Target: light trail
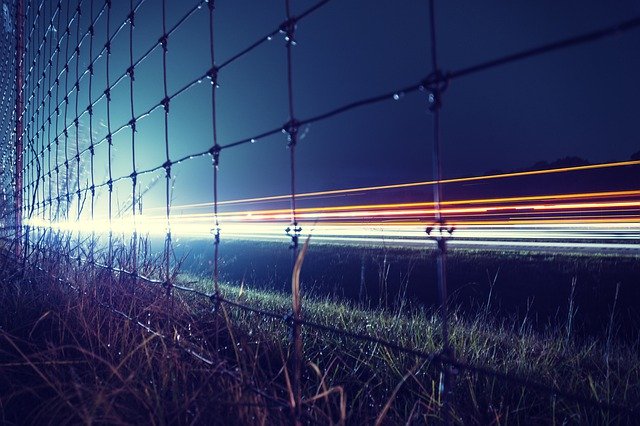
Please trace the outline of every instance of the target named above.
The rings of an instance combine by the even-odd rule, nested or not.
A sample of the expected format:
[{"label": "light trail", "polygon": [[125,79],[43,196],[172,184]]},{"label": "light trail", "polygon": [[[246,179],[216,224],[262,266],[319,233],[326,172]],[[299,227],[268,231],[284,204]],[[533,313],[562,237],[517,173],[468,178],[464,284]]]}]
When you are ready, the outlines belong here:
[{"label": "light trail", "polygon": [[[593,214],[616,213],[640,211],[640,198],[629,201],[618,201],[619,198],[640,197],[640,189],[629,191],[617,191],[563,194],[517,197],[462,200],[442,203],[451,206],[457,205],[461,207],[446,207],[441,209],[441,213],[458,222],[461,216],[480,215],[487,218],[507,214],[511,216],[528,215],[536,211],[558,211],[563,211],[564,214],[573,213],[584,216]],[[423,222],[436,212],[433,208],[416,208],[420,207],[432,207],[433,203],[401,203],[305,208],[298,209],[299,218],[310,221],[347,219],[357,221],[370,222],[374,219],[396,220],[403,217],[419,218]],[[290,209],[278,209],[274,210],[264,210],[220,213],[219,217],[228,222],[276,222],[288,219]],[[173,215],[173,223],[210,223],[213,219],[212,213],[183,213]],[[522,204],[517,203],[532,200],[549,201],[566,200],[579,200],[579,202]],[[165,220],[164,216],[145,215],[145,221],[151,223]],[[586,202],[581,200],[597,198],[602,199]],[[602,201],[611,197],[615,201]],[[498,203],[506,201],[511,203],[498,205]],[[538,220],[544,220],[543,216]]]},{"label": "light trail", "polygon": [[[440,211],[449,225],[456,229],[449,237],[455,247],[511,247],[524,249],[541,248],[550,250],[570,247],[583,250],[617,250],[626,252],[640,253],[640,189],[600,191],[486,197],[442,201]],[[329,243],[367,245],[392,244],[427,247],[432,244],[425,232],[426,226],[433,226],[434,203],[430,201],[344,204],[348,198],[341,197],[338,205],[326,205],[336,196],[361,195],[372,191],[405,189],[433,185],[434,181],[409,183],[313,192],[298,194],[300,198],[324,199],[325,205],[312,207],[304,206],[297,209],[297,216],[303,223],[303,235],[312,235],[314,241]],[[290,216],[289,206],[282,208],[234,210],[219,212],[223,238],[281,241],[284,234],[283,228]],[[212,206],[211,202],[173,206],[172,233],[198,238],[210,238],[209,231],[214,219],[212,213],[200,210]],[[443,183],[469,182],[496,179],[640,165],[640,160],[582,166],[442,180]],[[265,202],[288,201],[289,195],[230,200],[219,204],[230,207]],[[145,215],[146,228],[151,231],[163,225],[164,216]],[[392,199],[401,192],[384,193]]]},{"label": "light trail", "polygon": [[[457,224],[454,232],[448,236],[454,247],[469,248],[499,248],[590,251],[597,252],[604,250],[640,255],[640,216],[619,221],[540,223],[521,223],[517,221],[494,222],[478,224]],[[302,236],[311,235],[313,241],[331,244],[371,245],[376,246],[392,244],[405,247],[428,248],[434,245],[425,232],[425,224],[421,222],[393,224],[383,222],[363,223],[329,223],[310,224],[303,231]],[[259,223],[226,223],[223,228],[223,241],[237,240],[259,240],[283,242],[284,234],[281,223],[263,222]],[[109,232],[109,227],[103,227],[104,222],[78,222],[47,224],[34,220],[31,225],[80,234],[96,233],[106,236]],[[171,225],[174,239],[213,239],[209,223],[178,222]],[[146,218],[138,222],[137,233],[164,238],[163,217]],[[116,238],[126,237],[132,235],[132,225],[124,219],[114,223],[111,231]]]},{"label": "light trail", "polygon": [[[586,250],[604,249],[640,252],[640,190],[612,191],[483,198],[448,201],[442,203],[441,213],[455,230],[449,237],[451,241],[466,247],[516,247],[525,248],[582,247]],[[406,203],[384,203],[313,207],[298,208],[298,218],[303,222],[303,236],[312,235],[315,241],[344,244],[378,244],[400,243],[421,247],[429,247],[429,239],[424,230],[433,225],[434,210],[432,201]],[[225,212],[218,214],[223,239],[250,239],[281,241],[284,237],[284,227],[290,216],[289,208],[264,210]],[[113,220],[110,227],[106,218],[89,221],[76,221],[48,223],[38,219],[27,221],[30,225],[80,233],[95,232],[99,234],[111,233],[124,236],[134,233],[160,237],[166,234],[166,217],[162,214],[139,215],[135,224],[128,216]],[[213,213],[179,213],[174,210],[170,227],[175,238],[212,238],[211,231],[214,221]]]},{"label": "light trail", "polygon": [[[402,216],[408,216],[427,217],[435,214],[435,209],[418,209],[414,208],[402,209],[407,204],[386,204],[371,206],[343,206],[338,209],[331,208],[303,209],[298,210],[298,217],[309,221],[348,218],[363,220],[382,217],[391,218]],[[585,210],[625,208],[635,208],[640,209],[640,199],[635,201],[576,203],[548,204],[513,204],[498,206],[489,206],[450,208],[443,208],[439,210],[444,215],[470,214],[530,210],[575,210],[579,212]],[[220,213],[219,217],[233,222],[246,221],[256,222],[261,221],[285,221],[289,216],[289,210],[281,209],[277,210],[253,211],[238,213]],[[173,221],[178,217],[194,221],[203,221],[210,222],[214,215],[207,213],[202,214],[193,214],[175,215]],[[382,209],[373,209],[378,206]]]},{"label": "light trail", "polygon": [[[506,178],[528,176],[562,173],[578,171],[613,168],[640,165],[640,160],[615,162],[549,169],[517,172],[506,173],[490,175],[465,177],[440,180],[444,184],[500,179]],[[437,181],[426,181],[363,187],[331,190],[311,192],[296,194],[296,198],[303,198],[350,194],[356,193],[394,189],[402,189],[434,185]],[[272,201],[280,201],[287,200],[292,196],[290,195],[281,195],[240,199],[223,201],[218,203],[219,206]],[[208,202],[173,206],[174,209],[191,209],[196,208],[211,207],[214,203]],[[155,207],[148,210],[166,208],[164,207]]]},{"label": "light trail", "polygon": [[[516,197],[486,198],[450,201],[442,201],[440,205],[458,205],[471,204],[511,202],[568,199],[595,198],[609,198],[614,197],[618,198],[640,196],[640,190],[631,190],[627,191],[614,191],[564,194],[558,195],[543,195]],[[297,208],[298,213],[316,212],[349,211],[367,209],[413,208],[414,207],[431,207],[435,204],[432,202],[417,202],[413,203],[371,204],[365,204],[340,206],[305,208]],[[218,213],[220,217],[242,214],[285,214],[290,213],[290,209],[276,209],[241,212],[224,212]],[[205,216],[209,217],[209,213],[202,213],[198,214],[190,214],[191,217]],[[188,214],[182,214],[186,217]]]}]

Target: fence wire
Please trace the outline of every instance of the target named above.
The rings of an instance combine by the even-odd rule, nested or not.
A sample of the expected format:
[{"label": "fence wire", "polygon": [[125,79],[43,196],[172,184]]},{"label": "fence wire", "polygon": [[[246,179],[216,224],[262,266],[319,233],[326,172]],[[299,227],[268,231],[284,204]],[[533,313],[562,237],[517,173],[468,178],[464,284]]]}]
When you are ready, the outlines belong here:
[{"label": "fence wire", "polygon": [[[434,186],[435,217],[430,219],[440,231],[433,237],[437,240],[444,346],[441,352],[427,353],[368,335],[264,310],[222,297],[219,286],[221,226],[219,214],[220,161],[227,151],[282,133],[287,142],[290,174],[290,222],[283,225],[283,236],[287,234],[295,263],[302,229],[297,217],[296,194],[296,150],[301,126],[332,119],[354,109],[393,100],[407,93],[423,92],[434,118],[433,150],[435,182],[442,181],[440,127],[441,99],[451,81],[518,61],[640,28],[640,16],[599,30],[528,49],[457,70],[441,71],[437,53],[434,0],[428,0],[431,45],[425,47],[431,67],[420,82],[354,101],[301,118],[294,104],[296,70],[294,56],[297,27],[332,1],[321,0],[295,16],[288,0],[284,0],[285,19],[264,35],[224,60],[215,49],[216,8],[214,0],[193,1],[169,27],[167,0],[161,0],[161,31],[150,45],[138,46],[138,34],[149,32],[139,25],[146,0],[130,0],[123,16],[123,3],[110,0],[32,0],[23,5],[21,0],[13,0],[11,11],[3,11],[2,54],[0,61],[0,115],[3,125],[0,131],[0,198],[4,238],[16,237],[24,258],[39,238],[51,237],[52,230],[28,224],[36,217],[49,224],[67,220],[80,221],[87,214],[92,222],[98,217],[98,196],[106,190],[106,220],[108,224],[108,247],[105,261],[98,260],[94,252],[96,233],[92,228],[89,240],[66,238],[65,257],[116,274],[125,274],[138,283],[164,286],[169,303],[175,291],[189,293],[210,301],[215,310],[221,305],[280,320],[294,331],[295,340],[301,339],[300,328],[375,344],[429,361],[444,373],[444,396],[451,391],[454,369],[499,379],[586,406],[630,414],[632,409],[574,394],[514,375],[463,362],[457,359],[449,342],[446,283],[446,223],[440,212],[442,193],[439,183]],[[216,95],[220,73],[264,44],[281,35],[286,51],[286,74],[287,122],[238,140],[221,140],[218,133],[219,103]],[[211,294],[177,282],[173,276],[172,199],[175,166],[201,157],[211,158],[213,191],[213,290]],[[165,237],[161,271],[156,278],[141,274],[138,266],[140,243],[135,224],[141,214],[144,195],[151,185],[140,182],[145,175],[164,181],[164,215]],[[177,143],[170,125],[172,106],[177,99],[194,90],[210,90],[211,118],[211,139],[207,148],[175,157],[170,148]],[[172,41],[179,30],[185,29],[196,16],[204,16],[208,24],[209,63],[192,79],[171,91],[169,71]],[[157,111],[162,111],[162,163],[141,167],[140,123]],[[129,217],[133,223],[131,264],[122,267],[114,264],[117,237],[113,231],[113,220],[120,217]],[[143,109],[137,101],[139,79],[156,79],[162,88],[162,97]],[[161,55],[161,69],[150,76],[140,71],[156,51]],[[114,196],[114,185],[130,183],[130,195],[123,208]],[[130,149],[131,167],[121,174],[122,162],[115,153]],[[97,164],[96,150],[106,144],[106,164]],[[106,167],[107,180],[96,180],[96,168]],[[125,62],[113,64],[113,54],[125,54]],[[127,114],[121,114],[123,89],[126,94]],[[116,137],[129,142],[129,146],[116,146]],[[209,81],[210,89],[197,89],[201,81]],[[105,108],[103,116],[96,112],[101,103]],[[106,134],[100,135],[96,127],[104,127]],[[122,312],[123,319],[136,322]],[[449,411],[445,398],[445,420]]]},{"label": "fence wire", "polygon": [[15,22],[12,18],[15,7],[10,8],[7,3],[3,3],[0,17],[1,21],[0,36],[0,122],[2,126],[0,130],[0,220],[12,222],[15,205],[14,197],[16,160],[14,144],[15,108],[15,96],[17,88],[15,83],[16,73],[16,55]]}]

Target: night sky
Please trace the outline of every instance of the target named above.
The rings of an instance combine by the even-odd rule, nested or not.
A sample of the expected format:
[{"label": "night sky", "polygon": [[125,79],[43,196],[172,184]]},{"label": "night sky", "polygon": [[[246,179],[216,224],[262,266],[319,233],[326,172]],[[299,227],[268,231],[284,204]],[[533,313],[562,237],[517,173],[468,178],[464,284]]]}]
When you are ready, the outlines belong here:
[{"label": "night sky", "polygon": [[[640,149],[640,49],[639,29],[621,35],[541,56],[455,80],[444,94],[442,116],[444,177],[477,175],[494,169],[513,170],[567,156],[580,156],[592,162],[624,160]],[[388,92],[420,81],[430,73],[427,1],[386,1],[342,0],[329,3],[299,23],[293,55],[295,117],[304,119],[358,99]],[[431,179],[432,122],[425,93],[417,92],[304,127],[297,152],[298,191],[309,191]],[[617,23],[640,14],[640,3],[633,1],[535,1],[436,2],[439,63],[446,72],[515,52]],[[223,145],[281,126],[288,120],[285,37],[280,34],[220,72],[217,94],[218,142]],[[289,193],[289,156],[285,134],[280,134],[222,152],[220,167],[220,199],[228,199]],[[285,18],[284,0],[218,0],[215,12],[215,62],[221,63],[278,26]],[[170,149],[173,159],[208,149],[212,145],[211,86],[206,80],[171,101],[169,120]],[[170,36],[168,44],[168,89],[169,95],[210,68],[208,11],[206,3]],[[207,156],[174,166],[174,204],[212,201],[212,160]],[[138,122],[136,164],[138,171],[164,163],[164,112],[160,109]],[[162,49],[158,48],[135,69],[134,104],[136,116],[162,100]],[[134,61],[156,42],[162,33],[162,1],[145,0],[137,12],[133,39]],[[112,91],[111,124],[113,130],[131,119],[129,81],[127,77]],[[131,173],[131,132],[127,128],[114,137],[114,177]],[[110,68],[112,83],[129,65],[129,29],[127,25],[114,40]],[[171,28],[196,2],[167,0],[167,28]],[[106,103],[103,98],[94,108],[94,143],[106,136]],[[107,146],[104,142],[96,148],[95,180],[97,184],[107,180]],[[93,100],[105,90],[105,56],[96,61],[92,85]],[[130,2],[115,0],[111,18],[111,33],[125,20]],[[155,184],[145,197],[145,207],[164,203],[164,184]],[[93,56],[105,45],[106,21],[104,14],[96,24]],[[89,145],[89,118],[86,113],[80,121],[81,148]],[[84,33],[89,25],[91,0],[83,0],[80,27]],[[88,103],[89,78],[80,81],[80,113]],[[129,179],[115,185],[118,202],[123,202],[130,193]],[[89,38],[81,45],[80,74],[89,64]],[[316,3],[311,0],[293,0],[294,15]],[[82,180],[89,179],[89,157],[82,157]],[[75,91],[70,97],[68,124],[75,115]],[[70,62],[70,88],[75,80],[75,59]],[[45,1],[45,18],[55,6],[56,1]],[[143,188],[154,181],[153,175],[139,178]],[[71,52],[77,42],[75,23],[71,31]],[[98,192],[98,203],[106,203],[106,188]],[[94,17],[104,2],[94,0]],[[66,3],[61,16],[64,23],[67,15]],[[61,46],[64,63],[66,40]],[[72,13],[77,2],[70,0]]]}]

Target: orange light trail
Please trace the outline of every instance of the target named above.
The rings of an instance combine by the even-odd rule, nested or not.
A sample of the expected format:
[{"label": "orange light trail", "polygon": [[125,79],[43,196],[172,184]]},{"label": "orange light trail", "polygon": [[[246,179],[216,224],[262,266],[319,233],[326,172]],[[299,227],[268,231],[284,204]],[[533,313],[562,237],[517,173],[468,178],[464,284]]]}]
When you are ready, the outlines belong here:
[{"label": "orange light trail", "polygon": [[[472,221],[468,220],[457,220],[447,221],[448,225],[457,227],[464,226],[473,226],[477,228],[492,228],[498,226],[506,226],[504,227],[527,225],[535,226],[542,225],[563,225],[579,227],[586,224],[608,226],[625,226],[625,224],[636,224],[640,222],[640,215],[624,217],[616,216],[611,218],[591,217],[580,217],[579,223],[576,223],[576,218],[568,218],[565,216],[553,216],[542,218],[531,219],[485,220]],[[373,228],[378,227],[391,226],[398,227],[407,226],[405,227],[426,226],[426,222],[412,220],[414,221],[372,222],[368,222],[366,225]],[[353,226],[353,222],[330,222],[331,226],[340,227],[349,227]]]},{"label": "orange light trail", "polygon": [[[548,200],[574,200],[600,198],[622,198],[640,196],[640,189],[630,191],[614,191],[519,197],[462,200],[443,202],[443,206],[470,205],[481,205],[476,207],[441,208],[441,213],[448,215],[475,214],[492,215],[512,211],[516,214],[528,211],[553,210],[574,210],[579,213],[583,210],[632,208],[640,208],[640,200],[626,201],[557,203],[551,204],[513,204],[518,202]],[[417,216],[429,216],[435,214],[435,209],[426,207],[433,207],[432,201],[425,203],[397,203],[308,208],[298,209],[299,218],[308,220],[350,218],[357,219],[379,217]],[[289,217],[289,209],[276,209],[239,212],[232,212],[220,213],[218,217],[232,221],[263,221],[284,220]],[[175,214],[174,219],[198,221],[206,221],[211,219],[211,213]],[[495,204],[507,202],[512,204],[499,205]],[[494,204],[488,207],[481,204]]]},{"label": "orange light trail", "polygon": [[[439,210],[443,215],[499,212],[503,212],[511,210],[557,210],[580,209],[610,208],[627,207],[636,207],[640,209],[640,201],[628,202],[590,203],[553,204],[549,205],[544,204],[530,205],[513,205],[490,207],[444,208]],[[349,218],[389,217],[406,216],[430,216],[435,214],[435,209],[397,209],[393,210],[357,210],[334,212],[317,212],[299,213],[297,218],[312,220],[318,219]],[[276,213],[249,212],[235,215],[228,214],[227,219],[235,221],[260,221],[287,220],[289,216],[288,212]]]},{"label": "orange light trail", "polygon": [[[546,195],[476,199],[449,201],[443,201],[440,205],[461,205],[494,204],[508,202],[512,203],[517,202],[547,200],[565,200],[591,198],[622,198],[640,196],[640,190],[631,190],[627,191],[615,191]],[[434,202],[418,202],[414,203],[367,204],[341,206],[322,207],[308,208],[300,208],[296,211],[301,214],[310,213],[339,212],[349,212],[367,210],[392,209],[408,209],[433,206]],[[271,209],[269,210],[263,210],[236,212],[225,212],[217,214],[220,217],[248,216],[257,215],[282,215],[291,213],[289,209]],[[210,217],[211,213],[193,213],[189,214],[181,214],[178,216],[186,218]],[[534,208],[526,205],[513,205],[505,207],[514,209],[529,208]],[[453,212],[453,210],[442,209],[442,213]],[[631,202],[630,206],[635,206],[636,202]],[[596,205],[589,204],[589,208]],[[433,213],[433,210],[426,211]],[[606,207],[615,207],[607,205]]]},{"label": "orange light trail", "polygon": [[[476,176],[446,179],[439,181],[444,184],[487,180],[526,176],[540,175],[578,171],[609,168],[640,165],[640,160],[632,160],[634,161],[613,162],[551,169],[515,172],[482,176]],[[418,187],[433,185],[437,181],[426,181],[364,187],[332,190],[311,192],[296,194],[296,198],[347,194],[361,192]],[[221,205],[240,204],[257,202],[287,200],[291,195],[277,195],[275,196],[248,198],[224,201],[217,203]],[[214,204],[209,202],[174,206],[173,209],[184,209],[191,208],[208,207]],[[149,210],[162,208],[166,207],[149,208]]]},{"label": "orange light trail", "polygon": [[[562,241],[572,241],[571,246],[576,248],[575,242],[580,240],[592,250],[601,249],[640,250],[640,199],[629,202],[584,202],[557,204],[527,204],[528,211],[516,210],[520,205],[502,206],[498,205],[464,208],[444,209],[449,212],[463,212],[458,216],[449,214],[447,223],[455,227],[455,231],[448,237],[457,242],[466,242],[478,246],[504,245],[534,247],[542,241],[549,247],[564,247]],[[325,213],[320,222],[315,216],[303,223],[305,235],[313,235],[315,240],[346,244],[383,243],[428,245],[430,241],[425,234],[425,226],[429,224],[427,220],[420,220],[427,210],[421,209],[336,212]],[[133,232],[145,235],[165,235],[165,218],[161,215],[147,215],[136,223],[126,216],[111,223],[102,220],[47,223],[40,219],[30,219],[30,225],[38,227],[49,227],[70,232],[114,232],[123,236]],[[284,237],[283,222],[278,215],[248,218],[241,215],[237,218],[227,217],[221,224],[223,236],[232,239],[261,239],[278,240]],[[174,215],[171,226],[174,236],[211,238],[212,213],[205,215]],[[447,233],[441,229],[437,229],[432,232]]]},{"label": "orange light trail", "polygon": [[[442,202],[440,210],[449,225],[455,227],[455,232],[447,237],[459,242],[470,241],[479,246],[483,240],[488,245],[513,244],[514,239],[530,246],[536,241],[549,240],[554,247],[561,241],[573,241],[598,240],[600,245],[591,245],[592,250],[601,247],[640,250],[640,188],[627,190],[534,195],[447,200]],[[305,234],[313,235],[317,240],[357,244],[368,242],[376,243],[394,241],[398,243],[427,244],[426,227],[433,224],[436,206],[430,201],[396,203],[366,203],[297,208],[297,216],[302,224]],[[283,224],[290,220],[290,208],[244,210],[247,206],[218,214],[222,234],[231,239],[280,239],[284,236]],[[101,217],[90,221],[50,223],[31,220],[32,225],[57,228],[73,232],[85,232],[90,229],[126,234],[130,232],[151,235],[163,235],[167,232],[166,215],[150,212],[138,217],[137,224],[127,217],[118,218],[113,224]],[[210,232],[214,219],[213,212],[194,209],[212,205],[207,203],[175,207],[171,219],[171,231],[173,235],[210,238]],[[447,180],[442,182],[458,182],[517,176],[640,164],[640,160],[587,166]],[[306,197],[373,190],[428,185],[434,182],[413,183],[300,194]],[[225,202],[227,205],[269,200],[285,200],[287,195]],[[434,232],[447,232],[436,225]],[[342,198],[337,204],[347,202]]]}]

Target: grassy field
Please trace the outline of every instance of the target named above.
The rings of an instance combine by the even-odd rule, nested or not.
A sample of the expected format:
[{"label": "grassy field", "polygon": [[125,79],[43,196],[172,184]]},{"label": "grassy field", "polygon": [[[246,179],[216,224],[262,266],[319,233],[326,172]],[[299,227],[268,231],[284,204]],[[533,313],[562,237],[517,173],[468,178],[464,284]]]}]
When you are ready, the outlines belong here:
[{"label": "grassy field", "polygon": [[[21,264],[6,255],[0,256],[0,422],[7,424],[143,423],[156,424],[291,424],[290,330],[283,319],[291,309],[291,299],[286,293],[235,285],[222,285],[224,298],[276,313],[283,317],[268,318],[223,304],[218,309],[207,299],[175,290],[170,299],[161,285],[136,283],[127,275],[115,276],[98,269],[66,261],[57,253],[44,250]],[[451,317],[451,337],[458,360],[521,377],[599,401],[640,409],[640,353],[638,341],[615,339],[615,317],[608,323],[605,338],[592,339],[573,333],[570,315],[541,332],[525,317],[511,320],[495,316],[493,302],[488,298],[474,310],[454,311]],[[443,415],[439,368],[421,359],[394,351],[384,346],[303,328],[304,358],[301,423],[307,424],[419,424],[439,422]],[[552,395],[479,374],[456,371],[450,408],[455,424],[625,424],[632,421],[634,414],[584,406]],[[372,336],[426,352],[436,352],[441,348],[439,315],[430,309],[404,304],[369,309],[340,297],[303,293],[303,316],[307,320]],[[184,284],[210,293],[212,283],[186,274],[176,277]],[[140,265],[141,274],[157,275],[158,263],[151,257]],[[116,265],[127,266],[130,262],[126,251],[118,251]]]},{"label": "grassy field", "polygon": [[[633,256],[507,251],[453,250],[448,255],[448,285],[453,304],[472,315],[491,298],[492,316],[499,320],[524,320],[538,331],[554,328],[568,317],[569,300],[573,293],[574,308],[572,324],[574,332],[586,336],[605,336],[615,298],[617,292],[616,312],[619,335],[631,340],[638,339],[640,324],[640,257]],[[339,246],[316,244],[313,239],[301,275],[304,289],[322,297],[329,295],[375,308],[380,307],[389,309],[409,302],[430,308],[437,306],[438,300],[434,257],[431,251],[390,246]],[[221,258],[220,267],[221,277],[228,282],[253,288],[288,292],[290,287],[291,253],[287,244],[281,242],[223,241],[220,247]],[[202,277],[212,277],[213,241],[184,239],[176,250],[178,256],[185,256],[182,272]]]}]

